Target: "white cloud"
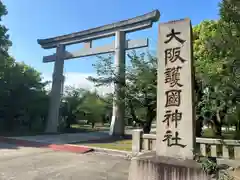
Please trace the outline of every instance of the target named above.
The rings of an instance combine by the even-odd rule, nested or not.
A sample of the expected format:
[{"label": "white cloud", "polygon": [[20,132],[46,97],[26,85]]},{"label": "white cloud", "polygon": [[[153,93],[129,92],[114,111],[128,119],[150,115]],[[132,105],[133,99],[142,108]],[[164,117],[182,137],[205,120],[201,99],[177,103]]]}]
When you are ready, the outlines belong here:
[{"label": "white cloud", "polygon": [[[68,72],[64,74],[65,78],[64,86],[68,86],[70,85],[75,87],[87,89],[93,91],[96,89],[99,94],[104,95],[104,94],[112,92],[112,86],[95,87],[93,83],[87,80],[86,78],[90,76],[96,77],[96,74],[92,73],[87,74],[85,73],[72,72]],[[51,81],[52,79],[51,75],[44,74],[43,76],[44,80],[48,80]],[[51,87],[51,84],[50,83],[50,87],[46,87],[49,88]]]}]

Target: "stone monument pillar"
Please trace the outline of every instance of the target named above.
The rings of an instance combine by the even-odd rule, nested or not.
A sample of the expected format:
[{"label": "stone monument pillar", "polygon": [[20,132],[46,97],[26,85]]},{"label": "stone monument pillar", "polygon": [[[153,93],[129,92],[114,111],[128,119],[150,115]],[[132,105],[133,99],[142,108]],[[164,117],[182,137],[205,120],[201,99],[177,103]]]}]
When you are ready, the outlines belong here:
[{"label": "stone monument pillar", "polygon": [[186,159],[193,159],[193,152],[195,144],[195,113],[194,111],[195,107],[193,97],[193,79],[194,75],[193,73],[192,44],[192,34],[191,23],[189,19],[183,19],[185,20],[174,21],[167,23],[159,24],[159,50],[158,73],[157,104],[157,140],[156,149],[157,155],[161,156],[178,157]]},{"label": "stone monument pillar", "polygon": [[195,143],[195,118],[193,94],[193,77],[192,40],[192,31],[190,19],[182,19],[184,20],[173,21],[159,25],[158,64],[157,104],[157,122],[156,145],[156,152],[146,153],[137,157],[133,158],[130,167],[129,180],[147,180],[151,179],[158,180],[206,180],[210,179],[197,162],[193,160]]}]

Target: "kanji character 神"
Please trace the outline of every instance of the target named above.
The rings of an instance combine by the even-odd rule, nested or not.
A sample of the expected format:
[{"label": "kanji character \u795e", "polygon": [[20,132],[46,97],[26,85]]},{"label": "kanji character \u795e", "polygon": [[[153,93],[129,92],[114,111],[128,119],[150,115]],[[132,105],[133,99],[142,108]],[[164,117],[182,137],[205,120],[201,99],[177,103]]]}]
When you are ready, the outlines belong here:
[{"label": "kanji character \u795e", "polygon": [[176,109],[173,113],[171,110],[168,110],[166,111],[164,117],[166,118],[161,122],[167,122],[167,127],[169,127],[170,121],[175,123],[175,127],[176,129],[178,125],[178,121],[181,121],[182,117],[182,113],[180,112]]}]

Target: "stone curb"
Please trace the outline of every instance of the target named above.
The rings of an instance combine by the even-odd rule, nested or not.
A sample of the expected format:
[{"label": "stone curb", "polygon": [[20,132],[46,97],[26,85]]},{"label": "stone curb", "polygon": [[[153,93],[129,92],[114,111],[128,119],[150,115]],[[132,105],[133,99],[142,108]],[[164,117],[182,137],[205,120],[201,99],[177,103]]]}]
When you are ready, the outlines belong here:
[{"label": "stone curb", "polygon": [[92,146],[78,145],[69,144],[67,145],[74,146],[80,146],[86,148],[93,149],[94,152],[107,154],[110,155],[123,157],[129,159],[131,159],[134,155],[133,156],[132,152],[119,150],[109,149],[96,147]]},{"label": "stone curb", "polygon": [[102,148],[90,146],[81,145],[69,144],[59,144],[47,143],[36,141],[32,141],[20,139],[11,138],[7,137],[0,137],[0,142],[1,142],[18,145],[21,146],[33,147],[44,148],[48,148],[55,151],[63,151],[75,153],[86,153],[94,151],[94,152],[99,153],[103,153],[109,155],[115,156],[119,156],[128,159],[130,159],[136,155],[132,154],[132,152],[110,149]]}]

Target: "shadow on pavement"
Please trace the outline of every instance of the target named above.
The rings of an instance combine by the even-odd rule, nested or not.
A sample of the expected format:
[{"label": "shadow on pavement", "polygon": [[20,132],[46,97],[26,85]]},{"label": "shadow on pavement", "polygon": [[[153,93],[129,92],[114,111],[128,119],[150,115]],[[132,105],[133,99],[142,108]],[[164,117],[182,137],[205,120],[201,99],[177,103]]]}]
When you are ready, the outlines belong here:
[{"label": "shadow on pavement", "polygon": [[18,149],[22,147],[43,148],[48,148],[52,146],[53,145],[59,145],[76,144],[80,145],[89,144],[113,143],[120,140],[127,140],[132,138],[131,133],[126,133],[126,135],[122,137],[113,137],[109,135],[108,136],[108,131],[100,131],[86,132],[80,131],[82,132],[76,131],[74,133],[74,129],[71,129],[70,132],[66,133],[46,134],[41,134],[35,135],[29,134],[30,136],[25,135],[21,136],[15,136],[15,138],[12,136],[1,136],[0,134],[0,149]]},{"label": "shadow on pavement", "polygon": [[19,149],[20,147],[24,147],[41,148],[47,147],[51,144],[47,143],[43,143],[30,141],[17,139],[13,139],[6,137],[0,137],[0,149]]},{"label": "shadow on pavement", "polygon": [[120,140],[130,140],[132,139],[132,135],[126,135],[122,137],[114,137],[108,136],[110,137],[106,138],[95,140],[82,141],[74,143],[70,143],[73,144],[80,144],[78,145],[85,144],[99,144],[104,143],[102,144],[109,143],[113,143]]},{"label": "shadow on pavement", "polygon": [[3,149],[19,149],[19,146],[14,144],[2,143],[1,141],[0,146],[0,150]]}]

